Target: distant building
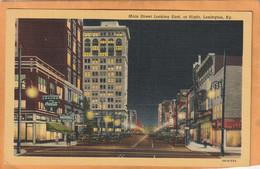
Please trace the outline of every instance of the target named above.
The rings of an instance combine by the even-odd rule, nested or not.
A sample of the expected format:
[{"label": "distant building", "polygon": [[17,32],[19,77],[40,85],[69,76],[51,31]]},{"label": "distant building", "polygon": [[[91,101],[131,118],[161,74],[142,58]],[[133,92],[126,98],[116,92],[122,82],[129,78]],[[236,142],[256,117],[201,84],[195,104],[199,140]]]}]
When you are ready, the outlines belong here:
[{"label": "distant building", "polygon": [[137,126],[141,128],[143,128],[143,124],[139,119],[137,116]]},{"label": "distant building", "polygon": [[158,126],[167,125],[173,125],[173,104],[174,104],[173,100],[164,100],[163,102],[158,105]]},{"label": "distant building", "polygon": [[[128,41],[130,40],[130,36],[128,27],[120,25],[115,21],[109,21],[105,22],[101,22],[101,26],[84,26],[83,40],[84,42],[84,94],[90,101],[90,107],[93,111],[95,115],[93,120],[95,125],[94,132],[103,132],[107,131],[112,132],[120,132],[127,129],[127,109],[128,67]],[[104,116],[108,116],[111,117],[109,122],[104,122]]]},{"label": "distant building", "polygon": [[129,118],[128,116],[129,121],[128,119],[129,123],[128,126],[129,124],[129,129],[133,128],[137,126],[137,114],[136,110],[129,110]]}]

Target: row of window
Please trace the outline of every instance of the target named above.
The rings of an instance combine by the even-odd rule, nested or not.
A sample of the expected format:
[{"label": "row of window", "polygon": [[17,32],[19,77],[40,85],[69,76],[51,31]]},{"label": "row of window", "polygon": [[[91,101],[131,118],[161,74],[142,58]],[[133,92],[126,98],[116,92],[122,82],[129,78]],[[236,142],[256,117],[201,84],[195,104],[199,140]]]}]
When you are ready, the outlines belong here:
[{"label": "row of window", "polygon": [[[91,91],[93,92],[88,91],[84,91],[84,95],[86,96],[90,96],[90,95],[94,96],[98,96],[98,95],[102,96],[106,96],[106,91],[99,91],[101,92],[95,91]],[[115,96],[122,96],[122,92],[120,91],[116,91],[115,94]],[[113,96],[114,94],[114,92],[110,91],[108,91],[107,94],[109,96]]]},{"label": "row of window", "polygon": [[214,119],[218,119],[222,118],[222,103],[219,104],[215,105],[214,104],[213,115],[213,119],[216,120]]},{"label": "row of window", "polygon": [[88,32],[84,33],[84,36],[90,37],[105,36],[122,36],[123,35],[122,32]]},{"label": "row of window", "polygon": [[104,58],[100,59],[84,59],[84,62],[87,63],[107,63],[105,62],[110,63],[114,63],[115,60],[115,63],[122,63],[122,59],[109,59],[111,58],[107,59],[102,59]]},{"label": "row of window", "polygon": [[[106,90],[106,86],[107,86],[111,87],[107,89],[109,90],[112,90],[114,87],[114,86],[108,85],[100,85],[98,86],[97,84],[93,84],[91,89],[95,89]],[[120,85],[115,85],[115,87],[116,90],[121,90],[122,88],[122,86]]]},{"label": "row of window", "polygon": [[[102,108],[103,107],[103,110],[104,109],[106,109],[106,105],[104,103],[103,105],[102,107],[102,105],[101,103],[99,106],[99,109],[102,109]],[[92,106],[92,109],[97,109],[98,108],[98,104],[92,104],[91,108]],[[114,108],[114,105],[112,104],[108,104],[107,107],[108,109],[112,108],[110,109]],[[121,104],[117,104],[116,103],[115,108],[122,108]]]},{"label": "row of window", "polygon": [[73,41],[70,33],[69,31],[68,33],[68,46],[71,50],[72,48],[73,53],[78,55],[78,57],[81,57],[81,44],[78,42],[77,44],[76,39],[73,38]]},{"label": "row of window", "polygon": [[[93,66],[89,65],[85,65],[84,68],[86,70],[106,70],[111,71],[118,70],[122,70],[122,66],[118,66],[117,64],[117,66],[111,65],[98,65],[100,66],[96,65],[91,65]],[[80,62],[78,66],[80,67]],[[74,63],[73,65],[73,70],[74,68]],[[76,63],[75,65],[75,70],[76,68]],[[79,72],[80,74],[80,69]]]},{"label": "row of window", "polygon": [[[100,72],[100,76],[104,76],[113,77],[115,76],[120,77],[122,76],[122,72]],[[84,71],[84,77],[99,76],[99,72],[95,71],[94,71],[91,73],[90,71],[86,71],[85,73]],[[120,69],[118,70],[121,70],[121,66]]]},{"label": "row of window", "polygon": [[[71,67],[72,67],[73,70],[79,72],[77,73],[81,74],[81,63],[79,59],[78,58],[78,62],[75,56],[71,57],[71,55],[68,51],[67,56],[67,65]],[[72,63],[71,61],[72,59]]]}]

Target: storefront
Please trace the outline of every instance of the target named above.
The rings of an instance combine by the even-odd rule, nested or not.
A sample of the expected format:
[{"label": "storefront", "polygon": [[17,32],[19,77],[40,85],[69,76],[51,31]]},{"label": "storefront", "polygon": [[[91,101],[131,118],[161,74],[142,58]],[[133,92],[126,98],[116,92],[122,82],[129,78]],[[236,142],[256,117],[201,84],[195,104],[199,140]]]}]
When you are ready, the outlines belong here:
[{"label": "storefront", "polygon": [[212,133],[212,126],[211,122],[212,116],[212,112],[213,111],[209,110],[205,112],[200,114],[198,117],[199,118],[197,122],[197,123],[199,127],[198,130],[199,128],[199,133],[197,133],[199,136],[200,137],[196,139],[200,139],[200,143],[203,137],[207,138],[207,143],[209,144],[213,144],[211,143]]},{"label": "storefront", "polygon": [[[225,127],[225,134],[226,138],[225,139],[226,147],[241,147],[241,119],[225,119],[224,125]],[[212,122],[212,127],[213,131],[212,144],[216,146],[220,146],[221,144],[221,120],[215,120],[213,121]]]}]

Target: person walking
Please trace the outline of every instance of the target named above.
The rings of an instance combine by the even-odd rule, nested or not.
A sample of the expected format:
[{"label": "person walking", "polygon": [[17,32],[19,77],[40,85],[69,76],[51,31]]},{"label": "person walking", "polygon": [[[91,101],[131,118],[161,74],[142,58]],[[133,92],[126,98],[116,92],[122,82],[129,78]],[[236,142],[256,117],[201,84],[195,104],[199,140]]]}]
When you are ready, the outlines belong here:
[{"label": "person walking", "polygon": [[202,140],[203,144],[204,144],[204,148],[207,148],[207,138],[204,136]]},{"label": "person walking", "polygon": [[59,140],[59,136],[57,132],[55,139],[55,144],[58,144]]},{"label": "person walking", "polygon": [[68,133],[67,138],[67,145],[70,145],[71,143],[71,137]]}]

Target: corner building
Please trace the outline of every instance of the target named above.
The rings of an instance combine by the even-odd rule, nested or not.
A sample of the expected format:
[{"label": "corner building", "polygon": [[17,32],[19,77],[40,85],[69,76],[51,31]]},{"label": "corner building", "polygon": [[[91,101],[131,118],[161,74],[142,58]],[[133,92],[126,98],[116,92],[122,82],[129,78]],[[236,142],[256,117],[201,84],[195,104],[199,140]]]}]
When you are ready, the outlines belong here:
[{"label": "corner building", "polygon": [[127,130],[127,90],[128,86],[127,82],[128,76],[128,42],[130,39],[130,35],[128,27],[119,25],[119,23],[115,21],[108,22],[101,22],[101,26],[83,26],[83,42],[84,47],[83,51],[84,57],[84,66],[83,64],[84,77],[83,86],[84,94],[90,101],[90,108],[93,110],[94,116],[93,120],[95,125],[94,132],[121,132]]},{"label": "corner building", "polygon": [[[82,40],[83,24],[82,20],[78,19],[19,19],[16,24],[18,35],[16,38],[16,50],[18,46],[22,45],[22,56],[36,56],[54,69],[61,73],[64,77],[64,110],[61,114],[69,116],[74,120],[69,121],[67,120],[62,120],[63,124],[68,127],[75,131],[76,134],[82,130],[83,115],[82,112],[81,100],[83,100],[82,83],[82,64],[83,60],[82,47]],[[47,77],[43,79],[45,81],[49,78]],[[16,51],[16,57],[18,54]]]}]

